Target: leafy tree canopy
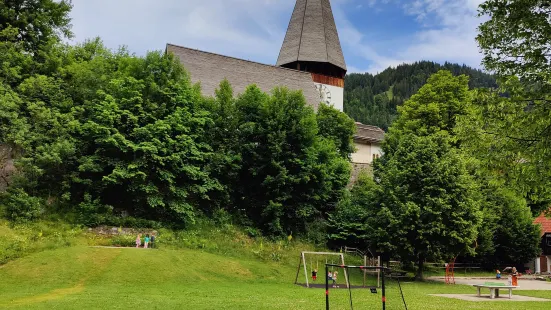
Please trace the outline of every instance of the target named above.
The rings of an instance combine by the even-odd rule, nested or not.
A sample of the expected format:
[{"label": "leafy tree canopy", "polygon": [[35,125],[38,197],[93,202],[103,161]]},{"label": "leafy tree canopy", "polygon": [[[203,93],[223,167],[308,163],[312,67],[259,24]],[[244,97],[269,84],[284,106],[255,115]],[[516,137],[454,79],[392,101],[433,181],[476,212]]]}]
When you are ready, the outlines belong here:
[{"label": "leafy tree canopy", "polygon": [[483,64],[488,69],[494,72],[501,77],[515,76],[523,80],[548,84],[551,79],[551,47],[548,43],[551,36],[551,22],[549,18],[551,11],[551,2],[539,0],[488,0],[480,5],[479,11],[481,16],[489,16],[490,18],[480,26],[477,40],[484,54]]},{"label": "leafy tree canopy", "polygon": [[551,122],[549,116],[549,105],[551,92],[549,59],[550,55],[548,42],[551,38],[551,22],[549,18],[550,7],[548,2],[535,0],[523,1],[503,1],[487,0],[480,7],[480,14],[489,16],[488,20],[479,27],[478,42],[484,54],[483,63],[487,69],[494,71],[500,80],[500,88],[498,92],[480,90],[475,94],[471,113],[462,120],[458,130],[465,138],[465,145],[470,151],[479,155],[487,169],[493,173],[501,174],[508,183],[526,197],[534,215],[546,210],[551,203],[549,153]]}]

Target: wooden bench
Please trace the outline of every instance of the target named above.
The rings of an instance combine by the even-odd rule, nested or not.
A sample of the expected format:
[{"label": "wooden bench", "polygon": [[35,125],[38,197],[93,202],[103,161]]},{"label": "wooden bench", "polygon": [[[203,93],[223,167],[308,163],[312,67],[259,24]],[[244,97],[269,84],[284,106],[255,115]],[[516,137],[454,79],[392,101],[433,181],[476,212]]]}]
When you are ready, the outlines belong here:
[{"label": "wooden bench", "polygon": [[481,288],[489,288],[490,290],[490,299],[493,299],[499,297],[499,290],[502,289],[507,289],[509,292],[509,298],[512,298],[512,289],[519,287],[517,286],[511,286],[500,284],[499,283],[493,284],[488,283],[486,284],[476,284],[472,286],[477,287],[479,298],[481,295]]}]

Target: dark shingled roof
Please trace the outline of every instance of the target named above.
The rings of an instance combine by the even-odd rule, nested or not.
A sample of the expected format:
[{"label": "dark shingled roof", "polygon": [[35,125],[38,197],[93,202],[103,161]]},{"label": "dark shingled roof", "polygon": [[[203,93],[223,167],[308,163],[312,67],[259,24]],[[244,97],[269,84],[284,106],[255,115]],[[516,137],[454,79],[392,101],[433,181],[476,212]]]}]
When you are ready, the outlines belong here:
[{"label": "dark shingled roof", "polygon": [[365,125],[361,123],[356,122],[356,126],[357,130],[356,134],[354,136],[354,141],[360,143],[378,143],[383,141],[385,132],[381,128],[374,126],[369,125]]},{"label": "dark shingled roof", "polygon": [[278,67],[298,61],[326,62],[336,66],[346,71],[346,66],[335,23],[331,7],[329,0],[297,0],[288,28],[277,62]]},{"label": "dark shingled roof", "polygon": [[308,104],[317,109],[320,101],[320,97],[318,92],[315,87],[310,73],[269,65],[188,48],[170,44],[167,44],[166,51],[172,53],[179,58],[185,69],[189,72],[192,83],[200,83],[203,95],[211,96],[215,96],[215,91],[219,86],[220,82],[226,78],[232,86],[235,93],[238,94],[243,93],[247,86],[255,83],[262,91],[269,92],[276,87],[281,86],[293,90],[302,90]]}]

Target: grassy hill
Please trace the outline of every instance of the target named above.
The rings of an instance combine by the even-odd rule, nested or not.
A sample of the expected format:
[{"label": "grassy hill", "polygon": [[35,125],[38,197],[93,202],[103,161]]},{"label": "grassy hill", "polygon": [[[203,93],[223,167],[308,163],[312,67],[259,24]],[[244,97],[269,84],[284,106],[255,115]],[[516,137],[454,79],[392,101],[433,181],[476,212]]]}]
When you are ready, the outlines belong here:
[{"label": "grassy hill", "polygon": [[[202,250],[186,249],[165,249],[149,250],[130,248],[97,248],[79,245],[38,252],[0,266],[0,309],[86,309],[103,308],[126,309],[323,309],[325,304],[324,289],[308,289],[293,284],[297,266],[286,261],[272,262],[251,258],[208,253]],[[548,309],[549,303],[475,303],[430,296],[434,293],[474,293],[473,288],[466,286],[449,286],[433,283],[403,283],[403,288],[409,309],[488,309],[498,306],[502,309]],[[355,309],[375,309],[380,303],[380,291],[374,295],[367,290],[352,290]],[[336,290],[331,291],[332,309],[349,309],[348,291],[344,289]],[[396,283],[390,283],[387,289],[388,309],[403,309]],[[551,291],[518,292],[518,294],[551,298]],[[291,249],[288,254],[295,257],[298,264],[298,249]]]}]

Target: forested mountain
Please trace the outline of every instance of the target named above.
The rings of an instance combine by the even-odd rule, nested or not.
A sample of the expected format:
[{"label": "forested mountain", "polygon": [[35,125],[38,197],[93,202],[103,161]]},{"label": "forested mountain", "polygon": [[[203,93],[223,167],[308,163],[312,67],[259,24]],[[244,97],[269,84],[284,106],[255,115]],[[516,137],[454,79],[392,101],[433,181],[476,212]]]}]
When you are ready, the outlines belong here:
[{"label": "forested mountain", "polygon": [[465,74],[470,77],[469,88],[492,87],[497,87],[494,77],[477,69],[462,65],[447,63],[443,65],[428,61],[423,61],[410,64],[403,64],[393,68],[389,68],[375,75],[369,73],[359,74],[355,73],[345,76],[344,112],[356,121],[366,124],[378,126],[386,131],[397,115],[397,106],[401,105],[421,88],[426,82],[429,76],[443,69],[451,71],[455,75]]}]

